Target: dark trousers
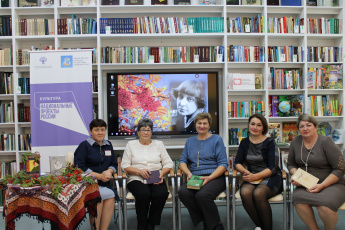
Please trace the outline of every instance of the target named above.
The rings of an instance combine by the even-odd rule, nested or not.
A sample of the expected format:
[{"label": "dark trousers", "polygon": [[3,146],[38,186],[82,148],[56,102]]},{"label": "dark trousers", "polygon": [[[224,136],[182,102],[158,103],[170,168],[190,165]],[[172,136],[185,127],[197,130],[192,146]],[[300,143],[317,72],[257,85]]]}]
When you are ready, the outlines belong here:
[{"label": "dark trousers", "polygon": [[153,225],[159,225],[161,220],[161,214],[169,194],[165,181],[161,184],[155,185],[152,184],[148,185],[143,183],[139,181],[134,180],[128,184],[128,188],[130,192],[134,195],[135,199],[135,203],[137,218],[138,229],[146,229],[147,222],[149,222]]},{"label": "dark trousers", "polygon": [[225,176],[221,176],[209,182],[199,190],[188,189],[185,182],[180,188],[178,192],[179,198],[188,210],[193,223],[195,227],[202,221],[206,222],[207,229],[213,229],[221,222],[218,211],[217,207],[214,201],[219,194],[226,189],[225,180]]}]

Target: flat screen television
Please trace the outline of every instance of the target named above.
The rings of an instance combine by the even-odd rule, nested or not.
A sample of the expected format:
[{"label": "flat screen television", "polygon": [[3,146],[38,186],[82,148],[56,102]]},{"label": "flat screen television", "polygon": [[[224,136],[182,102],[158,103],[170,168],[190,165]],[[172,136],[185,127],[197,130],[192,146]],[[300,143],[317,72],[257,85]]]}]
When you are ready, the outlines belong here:
[{"label": "flat screen television", "polygon": [[219,134],[219,110],[218,87],[218,72],[199,72],[187,73],[180,72],[178,73],[107,73],[107,103],[108,137],[110,139],[137,137],[137,127],[138,123],[141,118],[150,118],[153,122],[153,138],[175,138],[192,136],[196,134],[194,122],[194,117],[200,112],[209,112],[212,117],[212,123],[210,131],[215,134]]}]

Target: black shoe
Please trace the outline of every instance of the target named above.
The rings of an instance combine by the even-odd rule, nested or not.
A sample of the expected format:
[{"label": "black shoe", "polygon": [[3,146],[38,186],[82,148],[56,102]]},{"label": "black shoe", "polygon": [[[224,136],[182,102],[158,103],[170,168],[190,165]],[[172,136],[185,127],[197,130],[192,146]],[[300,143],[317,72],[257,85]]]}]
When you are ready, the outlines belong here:
[{"label": "black shoe", "polygon": [[216,230],[224,230],[224,227],[222,223],[220,223],[213,229]]},{"label": "black shoe", "polygon": [[146,226],[146,230],[155,230],[155,225],[150,223],[149,221]]}]

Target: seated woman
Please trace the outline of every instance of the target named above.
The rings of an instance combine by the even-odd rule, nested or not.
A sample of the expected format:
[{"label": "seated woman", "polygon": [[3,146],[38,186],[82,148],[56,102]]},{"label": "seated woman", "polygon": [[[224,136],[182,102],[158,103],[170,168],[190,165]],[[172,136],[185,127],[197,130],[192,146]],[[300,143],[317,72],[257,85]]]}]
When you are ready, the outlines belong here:
[{"label": "seated woman", "polygon": [[107,230],[111,220],[114,211],[115,199],[117,196],[116,190],[110,187],[110,179],[115,172],[118,164],[114,153],[112,144],[103,138],[105,138],[107,123],[100,119],[95,119],[89,124],[91,137],[81,143],[76,150],[74,154],[74,164],[87,173],[90,173],[94,175],[98,181],[99,188],[102,199],[101,203],[97,205],[97,217],[95,218],[90,215],[90,221],[92,229]]},{"label": "seated woman", "polygon": [[317,210],[326,230],[330,230],[335,228],[338,217],[337,209],[345,202],[345,181],[343,176],[345,172],[345,164],[342,152],[330,137],[322,136],[317,133],[318,122],[313,116],[305,114],[300,116],[297,121],[297,125],[300,135],[294,138],[290,145],[288,160],[288,169],[291,175],[292,175],[300,168],[319,178],[318,184],[309,189],[302,187],[299,183],[292,181],[296,188],[293,194],[293,202],[297,212],[300,217],[310,230],[319,229],[316,222],[312,206],[316,206]]},{"label": "seated woman", "polygon": [[201,222],[203,222],[204,228],[211,230],[215,229],[220,230],[224,229],[223,225],[221,222],[217,207],[214,200],[220,193],[226,189],[224,173],[227,169],[228,165],[227,157],[225,147],[222,139],[220,136],[212,134],[209,131],[212,121],[211,115],[205,112],[197,114],[194,121],[198,135],[190,138],[187,141],[181,157],[179,167],[187,176],[187,181],[194,175],[199,175],[204,181],[200,190],[196,190],[188,189],[185,181],[178,192],[179,198],[187,208],[191,217],[193,224],[195,227]]},{"label": "seated woman", "polygon": [[[196,115],[204,111],[205,103],[205,88],[202,82],[197,81],[193,80],[186,80],[181,83],[177,88],[173,89],[173,94],[176,100],[178,113],[183,116],[178,118],[176,122],[176,126],[183,126],[186,131],[194,133],[196,132],[194,121]],[[179,127],[177,130],[181,130]]]},{"label": "seated woman", "polygon": [[[274,139],[265,136],[268,131],[268,125],[264,116],[260,114],[253,114],[248,121],[248,132],[250,136],[242,140],[239,147],[235,160],[234,165],[237,170],[242,173],[243,182],[240,188],[240,193],[243,205],[248,214],[256,226],[256,229],[272,230],[272,211],[268,199],[282,192],[282,178],[281,171],[278,165],[279,161],[278,151],[277,150]],[[246,162],[247,168],[242,165]]]},{"label": "seated woman", "polygon": [[[155,229],[155,225],[160,225],[161,215],[169,193],[166,184],[163,179],[163,176],[167,174],[173,168],[173,163],[164,146],[163,142],[156,140],[151,140],[153,127],[153,123],[149,118],[144,118],[139,121],[137,129],[139,140],[129,141],[125,149],[122,160],[122,168],[129,174],[128,185],[128,189],[134,195],[137,218],[137,230],[150,230]],[[144,180],[148,179],[152,170],[160,170],[160,182],[153,184],[145,184]]]}]

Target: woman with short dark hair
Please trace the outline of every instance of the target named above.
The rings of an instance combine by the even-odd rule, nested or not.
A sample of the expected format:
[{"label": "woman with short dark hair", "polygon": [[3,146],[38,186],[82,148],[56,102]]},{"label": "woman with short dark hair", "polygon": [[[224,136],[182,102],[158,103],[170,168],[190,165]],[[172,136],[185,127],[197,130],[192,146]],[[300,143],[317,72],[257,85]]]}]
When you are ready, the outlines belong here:
[{"label": "woman with short dark hair", "polygon": [[96,177],[102,199],[101,203],[97,205],[97,217],[95,218],[90,215],[91,229],[107,230],[114,211],[115,199],[117,195],[116,191],[110,185],[110,179],[118,166],[116,157],[114,153],[112,144],[108,141],[104,139],[106,134],[106,129],[107,125],[105,121],[101,119],[95,119],[89,124],[91,137],[81,143],[76,150],[74,154],[74,164],[87,173],[90,173]]},{"label": "woman with short dark hair", "polygon": [[204,112],[205,104],[205,88],[203,83],[199,81],[193,80],[187,80],[182,82],[179,86],[172,91],[177,103],[177,110],[179,114],[184,116],[184,120],[183,123],[185,131],[191,132],[195,133],[196,131],[194,123],[195,116],[200,113]]},{"label": "woman with short dark hair", "polygon": [[[153,121],[147,118],[139,120],[137,132],[140,140],[129,141],[125,149],[122,160],[122,167],[127,174],[128,172],[129,178],[127,182],[129,191],[134,195],[137,218],[137,230],[150,230],[155,229],[155,225],[159,225],[161,220],[161,215],[168,196],[168,190],[165,182],[163,184],[163,177],[173,168],[173,163],[162,142],[157,140],[151,140],[153,128]],[[148,179],[152,170],[160,170],[160,180],[158,183],[150,184],[145,184],[145,180]]]}]

